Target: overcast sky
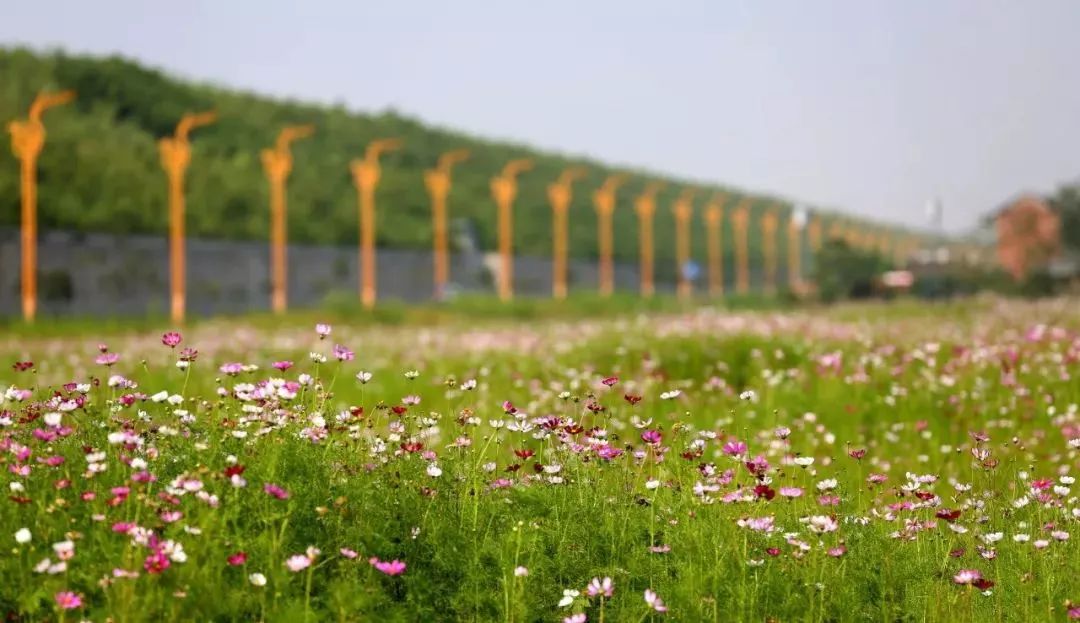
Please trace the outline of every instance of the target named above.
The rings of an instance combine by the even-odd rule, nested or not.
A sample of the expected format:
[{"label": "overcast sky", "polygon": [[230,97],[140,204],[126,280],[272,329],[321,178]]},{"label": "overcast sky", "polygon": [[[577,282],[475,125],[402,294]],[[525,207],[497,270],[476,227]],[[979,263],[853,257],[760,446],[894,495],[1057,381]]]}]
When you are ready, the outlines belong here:
[{"label": "overcast sky", "polygon": [[834,209],[917,226],[925,225],[927,199],[941,197],[947,229],[959,232],[1021,190],[1048,191],[1080,176],[1080,1],[912,0],[669,1],[597,0],[394,2],[234,0],[155,2],[142,0],[7,0],[0,23],[0,42],[99,53],[118,52],[181,75],[262,92],[324,102],[343,102],[353,109],[371,111],[390,107],[440,125],[697,179],[764,191]]}]

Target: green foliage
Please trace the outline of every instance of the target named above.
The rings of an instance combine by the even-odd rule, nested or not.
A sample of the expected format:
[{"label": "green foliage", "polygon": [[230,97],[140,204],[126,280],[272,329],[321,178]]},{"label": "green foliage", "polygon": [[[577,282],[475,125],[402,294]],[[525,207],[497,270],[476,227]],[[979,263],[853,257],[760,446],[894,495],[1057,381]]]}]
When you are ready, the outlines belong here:
[{"label": "green foliage", "polygon": [[[44,89],[74,88],[79,93],[75,103],[47,112],[48,141],[39,161],[41,227],[93,231],[163,233],[166,228],[166,186],[155,141],[170,134],[184,112],[216,109],[219,122],[192,132],[193,155],[187,177],[187,228],[191,236],[263,239],[268,235],[268,195],[259,152],[272,144],[278,129],[288,124],[313,123],[317,134],[294,145],[294,167],[289,182],[288,230],[292,242],[351,245],[358,237],[356,194],[349,171],[349,161],[362,155],[369,140],[393,136],[404,140],[404,149],[383,156],[383,176],[378,191],[379,221],[377,240],[381,246],[428,249],[432,233],[428,199],[422,180],[422,171],[433,166],[442,151],[469,148],[472,157],[456,169],[449,203],[453,217],[471,220],[483,248],[494,249],[496,236],[495,209],[489,193],[489,180],[510,158],[531,157],[536,168],[522,175],[516,209],[515,248],[520,254],[546,256],[551,252],[551,214],[545,188],[568,165],[584,165],[589,173],[575,186],[568,245],[572,256],[588,259],[597,256],[596,221],[590,194],[612,170],[596,161],[535,151],[520,145],[484,141],[448,130],[434,128],[391,111],[366,115],[337,106],[317,106],[182,81],[124,59],[37,54],[23,49],[0,50],[0,122],[23,117],[35,94]],[[652,175],[643,171],[628,171],[633,177],[617,194],[614,253],[619,261],[632,261],[637,255],[637,220],[631,202]],[[674,220],[668,207],[687,181],[669,178],[659,200],[655,224],[657,278],[674,280]],[[13,159],[0,159],[0,226],[18,223],[18,169]],[[777,199],[758,195],[752,200],[751,258],[760,261],[758,218]],[[705,228],[699,221],[692,231],[694,257],[705,258]],[[729,189],[701,187],[700,198],[712,191]],[[701,217],[703,199],[698,199],[696,219]],[[729,207],[739,198],[729,193]],[[723,235],[730,240],[729,223]]]},{"label": "green foliage", "polygon": [[843,299],[854,298],[868,298],[873,292],[875,279],[889,267],[887,260],[875,253],[865,252],[851,246],[841,239],[831,239],[822,246],[816,258],[816,281],[818,285],[820,298],[827,303]]},{"label": "green foliage", "polygon": [[1050,207],[1057,213],[1060,219],[1060,231],[1062,244],[1066,250],[1075,254],[1080,254],[1080,184],[1073,184],[1061,187],[1049,200]]}]

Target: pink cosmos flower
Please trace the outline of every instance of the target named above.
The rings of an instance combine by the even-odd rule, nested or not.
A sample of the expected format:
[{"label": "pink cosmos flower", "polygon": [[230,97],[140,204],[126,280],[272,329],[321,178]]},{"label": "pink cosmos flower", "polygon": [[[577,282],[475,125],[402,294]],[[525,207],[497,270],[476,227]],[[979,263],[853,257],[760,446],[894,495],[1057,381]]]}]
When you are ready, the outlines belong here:
[{"label": "pink cosmos flower", "polygon": [[594,597],[600,595],[602,595],[607,598],[612,597],[614,589],[613,582],[610,577],[605,577],[601,580],[600,578],[594,577],[589,583],[586,588],[586,592],[589,597]]},{"label": "pink cosmos flower", "polygon": [[83,605],[82,599],[79,594],[69,591],[62,591],[55,594],[55,600],[58,607],[63,610],[67,610],[79,608]]},{"label": "pink cosmos flower", "polygon": [[586,623],[587,619],[587,615],[584,613],[577,613],[570,616],[563,618],[563,623]]},{"label": "pink cosmos flower", "polygon": [[659,444],[662,440],[662,435],[658,430],[649,429],[641,433],[641,439],[646,443],[651,445],[655,445]]},{"label": "pink cosmos flower", "polygon": [[132,522],[119,522],[112,525],[112,531],[116,533],[126,534],[132,530],[138,525]]},{"label": "pink cosmos flower", "polygon": [[671,551],[670,545],[664,544],[656,546],[650,546],[649,549],[650,552],[660,554],[667,553]]},{"label": "pink cosmos flower", "polygon": [[782,487],[779,489],[779,493],[782,497],[791,498],[797,498],[802,496],[803,492],[802,488],[798,487]]},{"label": "pink cosmos flower", "polygon": [[248,557],[245,551],[239,551],[233,554],[232,554],[227,557],[227,563],[231,566],[240,566],[246,563],[247,557]]},{"label": "pink cosmos flower", "polygon": [[644,599],[647,605],[654,610],[662,613],[667,611],[667,609],[659,595],[650,589],[645,589],[644,594]]},{"label": "pink cosmos flower", "polygon": [[323,323],[319,323],[315,325],[315,330],[319,337],[319,339],[323,339],[330,335],[332,329],[331,325]]},{"label": "pink cosmos flower", "polygon": [[280,500],[284,500],[289,498],[289,493],[283,488],[278,485],[271,483],[264,484],[264,492]]},{"label": "pink cosmos flower", "polygon": [[231,376],[235,376],[243,371],[244,365],[240,363],[233,362],[229,362],[222,365],[219,369],[221,373]]},{"label": "pink cosmos flower", "polygon": [[305,569],[312,564],[311,558],[303,554],[297,554],[289,557],[285,562],[286,567],[292,572],[296,573]]},{"label": "pink cosmos flower", "polygon": [[281,371],[285,371],[293,366],[293,362],[285,360],[277,361],[272,364],[272,367]]},{"label": "pink cosmos flower", "polygon": [[774,523],[775,521],[773,516],[765,516],[767,517],[753,518],[748,519],[743,522],[744,526],[754,531],[769,533],[773,532],[776,529]]},{"label": "pink cosmos flower", "polygon": [[339,361],[345,362],[354,360],[355,356],[354,352],[344,346],[336,343],[333,349],[334,357]]},{"label": "pink cosmos flower", "polygon": [[398,576],[405,572],[406,568],[406,563],[396,559],[392,561],[380,561],[377,557],[373,557],[368,560],[370,564],[379,571],[387,575],[394,576]]},{"label": "pink cosmos flower", "polygon": [[748,446],[744,442],[738,441],[730,441],[725,443],[722,449],[725,454],[735,457],[740,457],[746,454],[748,450]]},{"label": "pink cosmos flower", "polygon": [[342,556],[348,559],[353,559],[357,558],[359,554],[354,550],[347,548],[341,548],[339,551]]},{"label": "pink cosmos flower", "polygon": [[956,584],[965,585],[970,585],[982,578],[981,572],[977,570],[963,569],[956,574],[953,579]]},{"label": "pink cosmos flower", "polygon": [[95,358],[95,362],[100,365],[111,366],[115,364],[119,359],[119,355],[116,353],[111,353],[105,352],[100,354]]},{"label": "pink cosmos flower", "polygon": [[838,558],[843,556],[847,550],[845,546],[841,545],[836,547],[830,548],[827,552],[829,556],[836,557]]},{"label": "pink cosmos flower", "polygon": [[177,521],[183,517],[183,512],[174,510],[172,511],[163,511],[159,514],[159,518],[165,523],[173,523]]},{"label": "pink cosmos flower", "polygon": [[171,348],[174,348],[181,343],[182,337],[180,333],[172,331],[163,334],[161,340],[163,344]]},{"label": "pink cosmos flower", "polygon": [[165,553],[159,549],[155,549],[148,555],[144,561],[144,570],[151,574],[160,574],[171,566],[171,561]]}]

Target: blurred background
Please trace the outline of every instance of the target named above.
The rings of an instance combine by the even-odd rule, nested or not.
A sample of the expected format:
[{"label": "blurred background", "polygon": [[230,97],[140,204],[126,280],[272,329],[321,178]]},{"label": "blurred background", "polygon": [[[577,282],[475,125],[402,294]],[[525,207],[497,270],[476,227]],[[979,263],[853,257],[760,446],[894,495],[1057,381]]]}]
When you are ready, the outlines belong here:
[{"label": "blurred background", "polygon": [[[12,144],[0,159],[0,313],[10,322],[41,316],[196,316],[319,307],[358,312],[398,301],[421,305],[465,299],[492,307],[511,298],[625,301],[679,295],[682,301],[785,303],[907,294],[939,298],[988,290],[1041,297],[1075,287],[1080,240],[1079,85],[1075,78],[1077,3],[1068,1],[899,3],[829,2],[457,2],[194,2],[169,4],[114,0],[89,3],[51,1],[12,4],[0,22],[0,115]],[[289,127],[307,128],[292,143],[278,138]],[[506,164],[529,161],[508,176]]]}]

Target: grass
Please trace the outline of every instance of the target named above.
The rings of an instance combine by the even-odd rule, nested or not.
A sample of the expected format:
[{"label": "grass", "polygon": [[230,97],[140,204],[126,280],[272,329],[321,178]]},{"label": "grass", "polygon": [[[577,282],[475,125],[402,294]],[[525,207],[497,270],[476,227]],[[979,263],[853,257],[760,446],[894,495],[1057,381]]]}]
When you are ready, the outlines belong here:
[{"label": "grass", "polygon": [[[553,308],[497,315],[481,302],[461,301],[449,317],[410,311],[399,324],[339,323],[320,341],[306,315],[193,323],[175,350],[161,344],[159,331],[86,325],[70,332],[18,334],[0,343],[6,362],[33,360],[30,371],[4,370],[6,393],[2,446],[10,497],[1,503],[0,609],[16,620],[559,621],[581,613],[590,621],[1062,621],[1080,598],[1077,499],[1070,488],[1078,467],[1080,325],[1063,311],[1075,300],[1038,304],[986,300],[927,307],[908,303],[790,312],[658,307],[652,310],[582,306],[567,316]],[[99,336],[120,359],[109,367],[95,362]],[[230,360],[259,366],[231,376],[218,368]],[[352,347],[356,358],[338,362],[331,352],[335,342]],[[391,576],[371,560],[405,562],[405,572]],[[175,365],[184,346],[200,350],[188,368]],[[961,569],[979,571],[978,586],[956,582]],[[611,579],[612,593],[587,591],[592,579]],[[123,375],[138,388],[110,387],[111,375]],[[660,597],[666,612],[645,601],[647,589]],[[13,537],[23,527],[32,534],[26,543]],[[58,567],[70,540],[74,554]]]}]

